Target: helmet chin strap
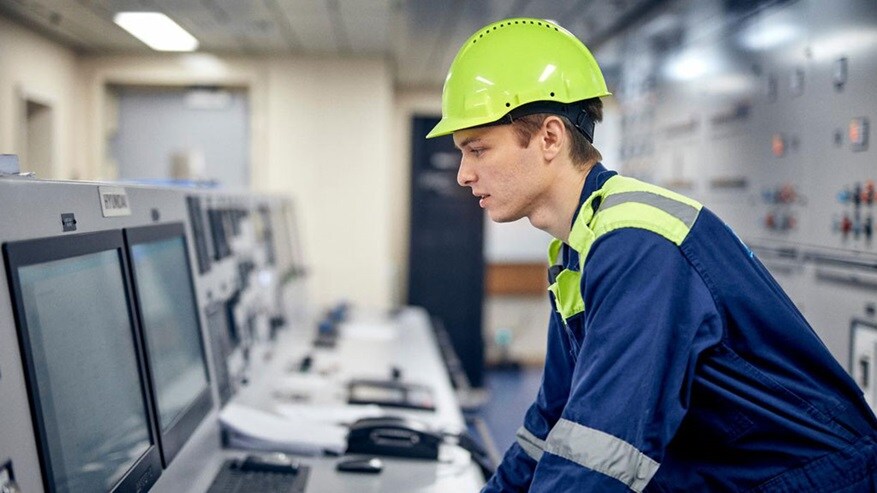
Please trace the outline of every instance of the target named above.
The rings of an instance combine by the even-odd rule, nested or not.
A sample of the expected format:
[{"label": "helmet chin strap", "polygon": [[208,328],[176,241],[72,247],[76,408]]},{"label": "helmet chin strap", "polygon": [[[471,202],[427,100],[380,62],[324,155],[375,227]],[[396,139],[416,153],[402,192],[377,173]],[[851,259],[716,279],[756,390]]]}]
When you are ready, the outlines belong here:
[{"label": "helmet chin strap", "polygon": [[585,101],[579,101],[571,103],[564,103],[553,101],[535,101],[537,102],[528,103],[512,110],[495,123],[498,124],[510,124],[516,119],[526,116],[542,113],[546,113],[558,115],[566,117],[585,137],[592,144],[595,127],[595,122],[588,114],[585,109]]}]

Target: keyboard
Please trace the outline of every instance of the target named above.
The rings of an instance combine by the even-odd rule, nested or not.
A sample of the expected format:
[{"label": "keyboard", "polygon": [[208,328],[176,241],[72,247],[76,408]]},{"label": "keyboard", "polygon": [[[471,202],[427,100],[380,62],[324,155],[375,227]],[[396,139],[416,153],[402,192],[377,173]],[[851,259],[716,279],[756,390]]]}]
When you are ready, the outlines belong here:
[{"label": "keyboard", "polygon": [[310,468],[306,466],[299,466],[297,473],[291,473],[241,469],[240,460],[228,460],[223,465],[210,486],[208,493],[304,493]]}]

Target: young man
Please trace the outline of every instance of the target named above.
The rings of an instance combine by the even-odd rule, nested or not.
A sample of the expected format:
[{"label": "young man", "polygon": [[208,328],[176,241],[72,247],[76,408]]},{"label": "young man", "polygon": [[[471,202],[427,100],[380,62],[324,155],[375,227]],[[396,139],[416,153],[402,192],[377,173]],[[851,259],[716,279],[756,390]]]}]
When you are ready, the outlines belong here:
[{"label": "young man", "polygon": [[509,19],[482,28],[465,43],[452,64],[443,92],[443,118],[427,137],[451,134],[463,154],[457,180],[480,198],[480,204],[498,223],[523,218],[555,237],[549,249],[552,312],[542,386],[512,446],[484,491],[583,492],[650,491],[877,492],[877,421],[857,388],[760,262],[717,217],[693,199],[607,171],[591,143],[595,122],[602,119],[601,97],[609,95],[599,68],[587,48],[569,32],[543,19]]}]

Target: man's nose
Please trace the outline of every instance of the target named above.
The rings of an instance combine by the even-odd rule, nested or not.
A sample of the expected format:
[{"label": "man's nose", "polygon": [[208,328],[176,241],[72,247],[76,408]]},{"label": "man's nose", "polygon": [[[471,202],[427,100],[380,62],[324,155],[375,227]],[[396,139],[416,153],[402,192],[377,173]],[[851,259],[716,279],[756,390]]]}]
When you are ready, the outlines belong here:
[{"label": "man's nose", "polygon": [[466,159],[462,158],[458,171],[457,178],[457,183],[462,187],[471,186],[471,183],[475,180],[475,176],[472,171],[471,166],[466,163]]}]

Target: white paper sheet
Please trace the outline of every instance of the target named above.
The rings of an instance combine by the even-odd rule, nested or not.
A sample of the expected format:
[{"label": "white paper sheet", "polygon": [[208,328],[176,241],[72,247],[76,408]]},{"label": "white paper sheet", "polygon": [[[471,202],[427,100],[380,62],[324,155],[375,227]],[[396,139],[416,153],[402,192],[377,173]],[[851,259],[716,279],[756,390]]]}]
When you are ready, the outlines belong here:
[{"label": "white paper sheet", "polygon": [[328,424],[349,424],[361,418],[382,416],[386,414],[378,405],[346,405],[334,406],[330,405],[292,404],[278,404],[275,408],[278,414],[295,421],[316,422]]},{"label": "white paper sheet", "polygon": [[343,453],[346,448],[347,427],[304,419],[292,419],[235,403],[229,403],[220,413],[219,419],[227,437],[229,446],[251,450],[273,451],[309,455],[319,455],[327,452],[337,454]]}]

